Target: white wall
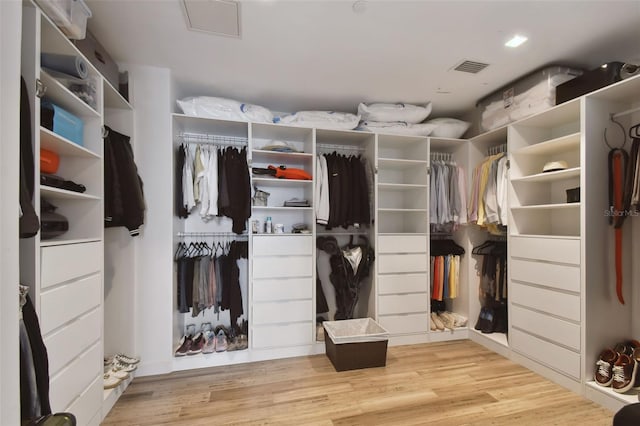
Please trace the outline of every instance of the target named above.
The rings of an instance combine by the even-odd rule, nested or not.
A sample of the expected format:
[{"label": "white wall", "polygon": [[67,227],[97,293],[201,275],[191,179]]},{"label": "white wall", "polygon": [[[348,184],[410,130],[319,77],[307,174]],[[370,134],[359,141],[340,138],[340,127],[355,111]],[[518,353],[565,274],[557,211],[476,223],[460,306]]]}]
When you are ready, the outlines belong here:
[{"label": "white wall", "polygon": [[0,221],[0,340],[2,349],[0,353],[0,425],[15,425],[20,423],[19,384],[18,303],[19,262],[18,251],[18,214],[19,196],[17,183],[19,179],[19,129],[21,24],[22,2],[18,0],[1,0],[0,5],[0,51],[2,55],[0,62],[0,136]]},{"label": "white wall", "polygon": [[135,109],[135,128],[136,140],[134,144],[135,157],[139,173],[143,181],[146,206],[145,226],[142,233],[136,240],[136,270],[135,305],[136,351],[142,359],[138,372],[139,376],[171,372],[173,319],[172,294],[173,256],[172,245],[173,206],[172,195],[173,171],[171,130],[172,84],[170,70],[161,68],[131,65],[129,69],[129,78],[132,83],[130,97]]}]

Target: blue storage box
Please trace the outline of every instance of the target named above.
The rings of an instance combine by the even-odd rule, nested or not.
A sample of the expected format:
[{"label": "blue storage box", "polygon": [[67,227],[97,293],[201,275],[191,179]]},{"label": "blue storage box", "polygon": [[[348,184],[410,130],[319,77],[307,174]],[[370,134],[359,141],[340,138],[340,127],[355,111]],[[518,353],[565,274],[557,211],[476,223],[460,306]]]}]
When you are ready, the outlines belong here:
[{"label": "blue storage box", "polygon": [[79,145],[83,146],[83,131],[84,123],[80,118],[70,113],[57,105],[47,101],[41,101],[41,125],[59,135]]}]

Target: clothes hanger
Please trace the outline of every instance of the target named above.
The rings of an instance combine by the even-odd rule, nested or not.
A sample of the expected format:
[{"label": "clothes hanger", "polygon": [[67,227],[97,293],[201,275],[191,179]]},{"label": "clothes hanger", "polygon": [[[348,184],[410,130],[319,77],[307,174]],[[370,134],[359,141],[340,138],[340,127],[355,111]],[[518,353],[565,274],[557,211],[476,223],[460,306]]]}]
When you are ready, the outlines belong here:
[{"label": "clothes hanger", "polygon": [[628,133],[630,138],[633,139],[640,139],[640,123],[630,127]]},{"label": "clothes hanger", "polygon": [[605,127],[604,132],[604,137],[605,143],[611,150],[618,149],[623,149],[626,143],[626,132],[623,125],[618,121],[614,118],[613,114],[610,114],[610,121],[618,126],[622,133],[622,138],[623,138],[621,146],[617,147],[613,147],[609,142],[607,136],[607,127]]}]

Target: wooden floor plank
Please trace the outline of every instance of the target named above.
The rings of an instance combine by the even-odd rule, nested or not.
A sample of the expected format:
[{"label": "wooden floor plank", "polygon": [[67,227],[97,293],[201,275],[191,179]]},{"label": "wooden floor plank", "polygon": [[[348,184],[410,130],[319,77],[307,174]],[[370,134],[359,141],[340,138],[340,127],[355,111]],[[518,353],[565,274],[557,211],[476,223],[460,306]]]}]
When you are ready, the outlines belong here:
[{"label": "wooden floor plank", "polygon": [[277,360],[183,372],[160,376],[135,379],[104,421],[103,425],[209,425],[213,424],[284,425],[416,425],[431,424],[440,426],[481,425],[611,425],[611,412],[470,341],[462,341],[395,347],[388,348],[387,367],[337,372],[325,355]]}]

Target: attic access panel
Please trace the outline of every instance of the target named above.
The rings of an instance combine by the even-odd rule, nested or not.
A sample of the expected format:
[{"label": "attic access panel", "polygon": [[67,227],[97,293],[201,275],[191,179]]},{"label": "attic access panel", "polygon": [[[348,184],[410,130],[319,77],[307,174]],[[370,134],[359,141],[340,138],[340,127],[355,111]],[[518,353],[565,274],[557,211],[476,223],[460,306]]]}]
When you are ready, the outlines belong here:
[{"label": "attic access panel", "polygon": [[190,30],[240,38],[240,33],[239,2],[231,0],[183,0],[183,4],[187,22],[187,26]]}]

